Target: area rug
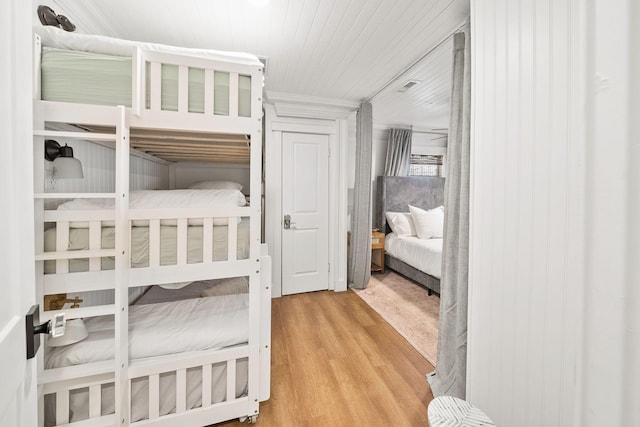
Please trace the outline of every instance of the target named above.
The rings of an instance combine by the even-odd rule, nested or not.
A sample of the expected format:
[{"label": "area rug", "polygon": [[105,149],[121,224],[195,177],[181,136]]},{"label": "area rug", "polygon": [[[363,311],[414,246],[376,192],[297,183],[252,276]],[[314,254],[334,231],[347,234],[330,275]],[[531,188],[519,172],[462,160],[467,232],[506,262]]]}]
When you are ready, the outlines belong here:
[{"label": "area rug", "polygon": [[421,354],[434,366],[436,362],[438,333],[439,303],[439,297],[435,295],[429,296],[427,290],[398,274],[392,271],[388,271],[383,274],[373,273],[366,289],[353,291],[377,312]]}]

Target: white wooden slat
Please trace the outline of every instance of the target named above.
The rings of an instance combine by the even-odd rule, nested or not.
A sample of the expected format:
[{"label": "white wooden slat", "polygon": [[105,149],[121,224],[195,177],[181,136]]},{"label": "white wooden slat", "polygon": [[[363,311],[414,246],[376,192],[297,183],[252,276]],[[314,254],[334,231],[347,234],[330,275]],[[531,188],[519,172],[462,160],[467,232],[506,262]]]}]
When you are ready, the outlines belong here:
[{"label": "white wooden slat", "polygon": [[204,102],[204,114],[207,116],[213,115],[214,111],[214,71],[211,69],[205,69]]},{"label": "white wooden slat", "polygon": [[150,110],[155,111],[161,110],[161,91],[162,87],[161,74],[161,64],[157,62],[151,62],[150,65]]},{"label": "white wooden slat", "polygon": [[[69,244],[69,222],[58,222],[56,225],[56,251],[59,252],[67,251]],[[56,273],[68,273],[69,269],[69,265],[68,260],[64,259],[58,259],[56,262]]]},{"label": "white wooden slat", "polygon": [[[101,249],[101,221],[91,221],[89,225],[89,246],[90,250]],[[94,257],[89,259],[89,271],[99,271],[101,268],[101,258]]]},{"label": "white wooden slat", "polygon": [[177,282],[203,280],[231,277],[246,276],[249,268],[255,268],[255,261],[246,259],[235,261],[218,261],[214,263],[215,268],[212,268],[212,264],[197,263],[189,264],[188,270],[184,266],[170,265],[157,267],[133,268],[129,270],[129,286],[133,287]]},{"label": "white wooden slat", "polygon": [[115,403],[115,409],[116,419],[121,420],[121,424],[128,425],[130,418],[130,396],[128,384],[130,378],[127,372],[129,360],[128,306],[129,302],[128,275],[131,259],[130,252],[130,222],[127,217],[129,207],[130,145],[130,136],[128,120],[129,116],[125,107],[119,105],[118,110],[120,114],[117,121],[116,130],[118,137],[116,145],[116,164],[115,191],[118,195],[115,200],[116,227],[115,246],[116,250],[115,263],[116,276],[114,298],[116,307],[114,319]]},{"label": "white wooden slat", "polygon": [[227,386],[226,399],[227,403],[236,399],[236,360],[232,359],[227,362],[227,367],[226,384]]},{"label": "white wooden slat", "polygon": [[130,362],[129,373],[132,378],[143,377],[151,375],[180,369],[184,369],[222,362],[233,359],[238,359],[247,357],[249,353],[248,345],[244,344],[230,348],[192,352],[181,353],[155,357],[147,359],[135,359]]},{"label": "white wooden slat", "polygon": [[118,115],[117,110],[110,106],[50,101],[38,101],[38,107],[41,109],[42,117],[46,117],[47,121],[51,122],[68,123],[90,123],[96,125],[112,126]]},{"label": "white wooden slat", "polygon": [[80,318],[102,316],[107,315],[111,315],[115,313],[115,305],[111,304],[104,304],[106,305],[89,306],[70,309],[56,310],[45,311],[40,317],[41,321],[47,321],[52,319],[57,314],[64,312],[67,320]]},{"label": "white wooden slat", "polygon": [[45,252],[35,255],[35,261],[55,260],[62,259],[62,260],[75,259],[89,258],[96,257],[100,257],[115,256],[115,249],[101,249],[99,250],[77,250],[67,251]]},{"label": "white wooden slat", "polygon": [[190,208],[176,208],[154,209],[130,209],[127,217],[131,220],[169,219],[184,218],[195,218],[199,219],[209,217],[239,217],[251,215],[252,207],[245,207],[222,206],[215,208],[204,208],[195,210]]},{"label": "white wooden slat", "polygon": [[271,314],[272,292],[271,288],[272,268],[271,258],[268,254],[268,249],[266,244],[261,244],[260,271],[260,350],[260,379],[259,384],[260,390],[259,395],[260,401],[268,400],[270,396],[271,349]]},{"label": "white wooden slat", "polygon": [[149,413],[149,419],[155,419],[159,417],[159,396],[160,392],[159,383],[159,374],[154,374],[149,376]]},{"label": "white wooden slat", "polygon": [[229,117],[238,117],[239,99],[239,77],[238,73],[230,73],[229,92]]},{"label": "white wooden slat", "polygon": [[188,221],[184,218],[177,219],[177,265],[187,265],[187,225]]},{"label": "white wooden slat", "polygon": [[212,388],[211,390],[212,382],[212,368],[211,364],[206,364],[202,366],[202,406],[203,408],[211,406],[211,396]]},{"label": "white wooden slat", "polygon": [[[113,210],[46,210],[44,213],[44,222],[59,222],[86,221],[98,220],[105,221],[112,221],[116,218]],[[82,198],[82,194],[63,194],[64,198]]]},{"label": "white wooden slat", "polygon": [[133,113],[139,117],[142,109],[145,104],[145,91],[146,87],[145,76],[145,63],[143,57],[141,48],[135,45],[132,57],[132,102],[131,104]]},{"label": "white wooden slat", "polygon": [[182,413],[186,411],[186,396],[187,392],[186,387],[186,369],[180,369],[176,371],[176,413]]},{"label": "white wooden slat", "polygon": [[69,390],[64,390],[56,393],[56,424],[64,424],[69,422]]},{"label": "white wooden slat", "polygon": [[212,262],[213,258],[213,218],[204,218],[202,231],[203,233],[203,239],[202,241],[203,245],[203,263],[208,263]]},{"label": "white wooden slat", "polygon": [[208,58],[191,56],[153,51],[145,51],[144,53],[146,61],[174,65],[184,65],[195,68],[210,69],[217,71],[228,72],[234,72],[242,74],[251,74],[257,66],[238,63],[228,62],[227,61],[223,62]]},{"label": "white wooden slat", "polygon": [[107,361],[104,361],[71,366],[61,368],[49,369],[45,370],[38,375],[38,384],[45,384],[85,377],[93,375],[103,374],[113,372],[114,363],[112,359]]},{"label": "white wooden slat", "polygon": [[69,379],[43,383],[39,384],[42,390],[41,391],[42,395],[47,394],[56,393],[63,390],[71,390],[85,387],[89,388],[93,386],[100,386],[104,384],[112,384],[114,376],[113,371],[96,374],[90,374],[87,376]]},{"label": "white wooden slat", "polygon": [[92,418],[99,417],[101,414],[101,403],[102,405],[101,396],[101,389],[102,389],[101,385],[93,385],[89,387],[89,417]]},{"label": "white wooden slat", "polygon": [[189,84],[189,67],[181,64],[178,68],[178,113],[188,113],[188,98],[189,92],[188,88]]},{"label": "white wooden slat", "polygon": [[149,267],[156,267],[160,265],[160,220],[155,219],[149,221]]},{"label": "white wooden slat", "polygon": [[235,261],[237,258],[237,222],[236,218],[229,218],[228,229],[228,256],[227,261]]},{"label": "white wooden slat", "polygon": [[61,138],[76,139],[88,140],[97,141],[115,141],[115,134],[103,133],[81,132],[60,131],[46,130],[34,130],[34,136],[44,136]]}]

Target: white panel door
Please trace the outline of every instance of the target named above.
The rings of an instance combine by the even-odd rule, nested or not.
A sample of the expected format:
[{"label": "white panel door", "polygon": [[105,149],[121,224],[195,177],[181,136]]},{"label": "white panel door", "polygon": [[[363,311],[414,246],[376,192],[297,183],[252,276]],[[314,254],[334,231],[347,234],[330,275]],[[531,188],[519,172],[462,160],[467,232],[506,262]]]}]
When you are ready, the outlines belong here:
[{"label": "white panel door", "polygon": [[0,210],[0,287],[2,295],[2,308],[0,312],[0,426],[14,427],[35,427],[37,412],[36,368],[35,359],[26,361],[25,314],[35,299],[33,248],[33,218],[31,109],[30,60],[32,51],[30,25],[31,2],[14,0],[9,2],[3,2],[4,12],[0,18],[0,48],[5,58],[0,63],[0,126],[3,131],[0,146],[4,161],[0,171],[0,199],[2,203]]},{"label": "white panel door", "polygon": [[[282,182],[282,291],[283,295],[328,289],[328,174],[329,136],[317,134],[283,133],[282,155],[283,159]],[[291,221],[289,225],[285,219]]]}]

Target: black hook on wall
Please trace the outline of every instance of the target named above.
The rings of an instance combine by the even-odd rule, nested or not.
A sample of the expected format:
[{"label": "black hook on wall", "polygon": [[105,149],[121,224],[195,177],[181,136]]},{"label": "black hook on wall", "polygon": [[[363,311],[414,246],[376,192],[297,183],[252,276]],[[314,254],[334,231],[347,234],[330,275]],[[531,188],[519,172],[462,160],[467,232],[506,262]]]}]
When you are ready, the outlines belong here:
[{"label": "black hook on wall", "polygon": [[75,31],[76,27],[66,16],[56,14],[49,6],[43,5],[39,5],[37,11],[37,13],[41,23],[45,26],[53,26],[64,29],[66,31],[71,32]]}]

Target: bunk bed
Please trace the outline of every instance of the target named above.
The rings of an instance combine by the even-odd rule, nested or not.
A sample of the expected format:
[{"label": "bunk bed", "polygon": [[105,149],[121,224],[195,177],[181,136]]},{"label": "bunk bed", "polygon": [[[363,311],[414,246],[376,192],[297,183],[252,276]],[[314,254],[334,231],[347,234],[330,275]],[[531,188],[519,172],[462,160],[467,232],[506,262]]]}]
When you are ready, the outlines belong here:
[{"label": "bunk bed", "polygon": [[[40,320],[50,320],[62,309],[44,310],[47,296],[77,292],[109,292],[113,302],[64,310],[68,319],[83,319],[89,336],[80,342],[62,346],[46,345],[38,355],[39,425],[98,426],[128,425],[153,426],[201,426],[236,418],[256,421],[260,402],[270,398],[270,259],[266,246],[261,244],[262,110],[263,64],[254,56],[129,42],[101,37],[70,34],[48,26],[37,29],[34,44],[34,176],[36,296],[40,305]],[[134,192],[130,189],[130,157],[132,152],[173,162],[186,161],[249,163],[250,203],[237,190],[223,194],[217,190],[158,190]],[[115,151],[112,191],[64,193],[48,191],[44,141],[53,138],[69,141],[87,141],[109,147]]]},{"label": "bunk bed", "polygon": [[385,232],[385,266],[413,280],[428,290],[429,296],[433,292],[440,294],[440,278],[442,258],[442,238],[421,239],[411,232],[403,236],[397,235],[388,224],[390,215],[403,216],[410,218],[410,206],[425,210],[435,209],[444,205],[444,178],[414,176],[408,177],[378,176],[376,184],[376,206],[375,225]]}]

